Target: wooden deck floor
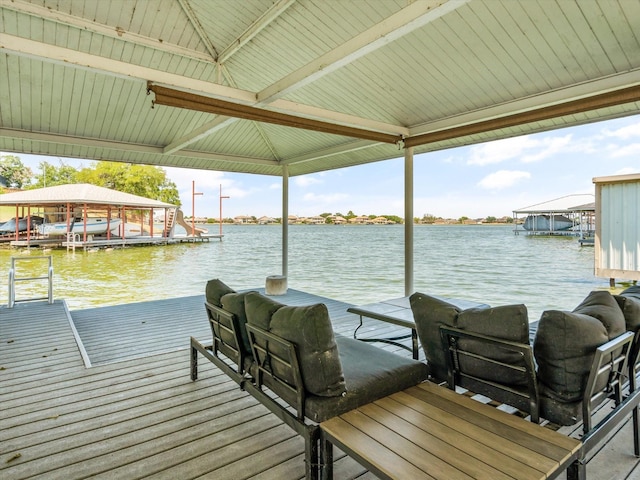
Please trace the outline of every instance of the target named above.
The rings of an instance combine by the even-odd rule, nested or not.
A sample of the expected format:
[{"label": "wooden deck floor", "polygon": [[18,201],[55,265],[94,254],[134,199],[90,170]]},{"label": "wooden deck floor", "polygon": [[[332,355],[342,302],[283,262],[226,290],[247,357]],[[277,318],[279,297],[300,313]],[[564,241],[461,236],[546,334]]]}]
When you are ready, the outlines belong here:
[{"label": "wooden deck floor", "polygon": [[[92,333],[103,332],[85,345],[89,358],[96,357],[102,345],[121,343],[120,358],[113,355],[105,363],[86,368],[64,302],[56,301],[52,306],[42,302],[16,305],[14,309],[0,308],[0,479],[148,478],[277,479],[304,478],[303,441],[209,362],[200,361],[199,381],[193,383],[189,377],[189,353],[187,348],[179,349],[163,343],[161,353],[152,349],[134,359],[124,343],[133,336],[141,342],[152,331],[162,339],[162,331],[180,331],[163,322],[151,329],[142,316],[143,311],[153,321],[166,304],[140,304],[70,313],[90,324]],[[631,451],[631,430],[629,423],[588,466],[589,479],[640,479],[640,468]],[[322,300],[328,305],[337,332],[350,335],[357,324],[357,316],[345,313],[348,305],[290,290],[288,295],[279,299],[284,303],[303,304]],[[337,452],[335,479],[370,479],[374,477],[351,459]],[[174,317],[174,322],[193,320],[208,329],[200,297],[182,298],[181,314]],[[364,334],[378,335],[390,327],[370,320],[361,330]],[[130,331],[131,323],[143,329]],[[397,349],[398,354],[409,355],[405,350]],[[379,344],[389,350],[397,347]]]}]

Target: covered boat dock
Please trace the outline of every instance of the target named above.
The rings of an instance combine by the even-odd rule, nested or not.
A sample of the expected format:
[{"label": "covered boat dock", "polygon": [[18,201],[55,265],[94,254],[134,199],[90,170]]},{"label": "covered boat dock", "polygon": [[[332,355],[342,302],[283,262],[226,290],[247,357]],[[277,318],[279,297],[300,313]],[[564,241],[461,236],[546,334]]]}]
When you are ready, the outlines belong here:
[{"label": "covered boat dock", "polygon": [[[640,5],[626,0],[531,0],[527,2],[483,0],[390,0],[334,1],[294,0],[231,2],[227,0],[92,1],[0,0],[0,151],[264,175],[282,179],[282,218],[289,218],[289,178],[404,157],[404,218],[414,219],[414,160],[429,162],[429,152],[638,114],[640,105]],[[3,371],[2,408],[8,428],[3,428],[3,472],[7,478],[142,477],[173,478],[301,478],[304,474],[302,441],[210,366],[204,381],[191,383],[184,352],[169,352],[86,369],[73,342],[73,332],[38,311],[30,321],[13,321],[2,311],[3,335],[10,335],[0,352],[9,354]],[[604,465],[595,478],[628,479],[638,475],[637,460],[618,441],[630,435],[629,421],[600,454]],[[413,221],[404,222],[404,294],[414,293]],[[372,478],[345,456],[340,478]],[[288,278],[289,250],[287,221],[282,224],[282,275]],[[115,325],[101,324],[101,335],[115,336]],[[139,320],[141,312],[133,310],[129,317]],[[305,268],[314,269],[312,257]]]},{"label": "covered boat dock", "polygon": [[[16,218],[31,218],[35,216],[44,220],[44,222],[4,238],[14,247],[65,247],[72,250],[94,248],[137,245],[152,245],[185,242],[197,242],[208,241],[212,238],[221,238],[221,235],[203,234],[198,228],[197,235],[189,235],[189,229],[182,235],[174,235],[175,226],[178,221],[184,224],[181,214],[175,205],[90,184],[68,184],[0,195],[0,205],[15,206]],[[91,231],[90,220],[101,220],[103,225],[98,233]],[[161,228],[154,227],[154,218],[159,211],[164,217]]]},{"label": "covered boat dock", "polygon": [[515,226],[514,232],[516,235],[523,232],[529,235],[545,235],[576,236],[583,242],[593,239],[595,232],[595,194],[573,194],[513,211]]}]

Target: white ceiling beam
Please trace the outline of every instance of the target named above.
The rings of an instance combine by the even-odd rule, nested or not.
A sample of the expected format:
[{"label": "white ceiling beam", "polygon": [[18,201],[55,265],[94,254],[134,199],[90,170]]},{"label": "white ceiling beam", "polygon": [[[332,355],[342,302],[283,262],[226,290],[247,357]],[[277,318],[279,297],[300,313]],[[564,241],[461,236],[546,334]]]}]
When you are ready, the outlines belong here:
[{"label": "white ceiling beam", "polygon": [[[145,82],[150,81],[155,84],[174,88],[187,92],[219,99],[243,105],[252,106],[256,105],[256,97],[254,92],[244,90],[206,81],[190,78],[175,74],[69,49],[7,34],[0,34],[0,51],[60,64],[90,70],[97,73]],[[403,126],[385,123],[328,110],[304,105],[279,99],[275,104],[273,110],[292,115],[339,125],[397,135],[405,131]]]},{"label": "white ceiling beam", "polygon": [[187,0],[178,0],[179,3],[183,11],[188,18],[199,37],[213,58],[217,61],[218,55],[217,50],[204,30],[197,17]]},{"label": "white ceiling beam", "polygon": [[223,128],[225,128],[232,123],[239,119],[235,118],[224,116],[218,116],[213,120],[205,124],[180,138],[175,140],[170,144],[163,148],[163,154],[172,154],[190,144],[194,143]]},{"label": "white ceiling beam", "polygon": [[139,45],[152,48],[196,60],[208,62],[215,62],[215,59],[210,55],[204,52],[200,52],[182,47],[178,45],[168,43],[159,39],[155,39],[126,31],[121,28],[115,28],[93,22],[86,19],[74,16],[58,11],[20,0],[0,0],[0,7],[20,13],[66,25],[85,31],[96,33],[106,37],[122,40]]},{"label": "white ceiling beam", "polygon": [[[25,140],[100,149],[109,149],[129,152],[144,153],[158,155],[163,155],[163,148],[157,146],[119,142],[99,139],[55,134],[11,129],[4,128],[0,128],[0,137],[4,137],[19,140]],[[208,159],[226,163],[276,166],[279,162],[272,160],[255,157],[235,156],[233,155],[183,150],[176,157],[199,159]],[[170,166],[177,166],[170,164],[164,159],[163,165]],[[165,159],[169,157],[164,156]]]},{"label": "white ceiling beam", "polygon": [[422,0],[413,3],[332,50],[259,92],[257,96],[258,101],[267,103],[284,96],[332,72],[337,70],[374,51],[422,27],[440,17],[458,8],[471,0]]},{"label": "white ceiling beam", "polygon": [[246,105],[251,105],[255,103],[255,93],[201,80],[186,77],[182,75],[170,73],[105,57],[94,55],[7,34],[0,34],[0,50],[66,66],[71,66],[90,70],[97,73],[128,79],[134,79],[144,82],[151,81],[158,84],[170,85],[179,89],[223,99]]},{"label": "white ceiling beam", "polygon": [[605,77],[579,84],[547,92],[489,107],[473,111],[424,124],[418,127],[411,128],[409,136],[414,136],[462,126],[529,111],[585,98],[633,86],[640,85],[640,68],[623,73]]},{"label": "white ceiling beam", "polygon": [[261,16],[251,25],[233,42],[219,55],[218,60],[219,63],[224,63],[247,43],[260,33],[265,28],[289,8],[297,0],[280,0],[275,3]]},{"label": "white ceiling beam", "polygon": [[283,160],[279,163],[283,165],[290,165],[302,163],[332,156],[356,151],[381,145],[381,143],[362,140],[356,140],[345,145],[345,144],[338,145],[318,151],[298,156]]}]

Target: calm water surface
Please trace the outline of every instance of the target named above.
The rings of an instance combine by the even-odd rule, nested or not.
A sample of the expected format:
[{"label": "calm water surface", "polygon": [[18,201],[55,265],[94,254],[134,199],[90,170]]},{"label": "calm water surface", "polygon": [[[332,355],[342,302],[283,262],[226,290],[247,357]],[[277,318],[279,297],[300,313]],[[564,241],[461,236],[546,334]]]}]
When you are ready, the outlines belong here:
[{"label": "calm water surface", "polygon": [[[608,289],[608,279],[594,277],[594,251],[592,247],[580,247],[575,238],[547,238],[513,234],[511,226],[415,226],[415,286],[418,291],[473,300],[496,306],[511,303],[524,303],[528,307],[530,320],[537,320],[544,309],[573,309],[592,289]],[[281,273],[281,226],[224,226],[224,241],[213,240],[209,243],[118,249],[107,251],[67,253],[64,249],[50,251],[54,265],[54,298],[65,298],[71,310],[90,307],[202,294],[207,280],[218,277],[235,289],[263,287],[266,276]],[[292,225],[289,229],[289,287],[355,304],[368,303],[404,295],[404,261],[403,244],[404,230],[402,226],[320,226]],[[46,295],[46,281],[18,283],[17,299]],[[7,280],[11,256],[27,256],[16,250],[0,250],[0,264]],[[0,289],[0,303],[7,304],[7,288]],[[27,276],[29,262],[25,261],[21,276]],[[218,225],[210,226],[211,233],[218,233]],[[31,256],[40,255],[40,250],[33,249]]]}]

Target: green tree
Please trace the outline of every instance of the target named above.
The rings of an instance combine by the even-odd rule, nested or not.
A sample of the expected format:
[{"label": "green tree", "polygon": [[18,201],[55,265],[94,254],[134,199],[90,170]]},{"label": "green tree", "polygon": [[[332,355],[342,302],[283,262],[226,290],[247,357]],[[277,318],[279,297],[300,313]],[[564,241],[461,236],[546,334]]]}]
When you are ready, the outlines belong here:
[{"label": "green tree", "polygon": [[181,204],[176,184],[167,178],[165,170],[160,167],[101,161],[89,168],[82,168],[76,176],[78,183],[88,183],[169,203],[179,206]]},{"label": "green tree", "polygon": [[466,216],[463,216],[458,219],[459,224],[460,223],[463,223],[468,220],[470,219]]},{"label": "green tree", "polygon": [[34,176],[35,182],[32,183],[31,188],[39,188],[76,183],[77,183],[76,179],[78,172],[77,168],[64,164],[61,160],[59,168],[45,161],[39,163],[41,173]]},{"label": "green tree", "polygon": [[33,176],[31,169],[23,164],[19,157],[12,155],[4,155],[0,157],[0,175],[6,178],[9,186],[20,188],[28,184]]},{"label": "green tree", "polygon": [[497,220],[496,217],[492,216],[487,216],[485,219],[485,223],[496,223]]},{"label": "green tree", "polygon": [[428,213],[427,213],[423,215],[421,222],[427,224],[434,224],[437,219],[435,215]]}]

